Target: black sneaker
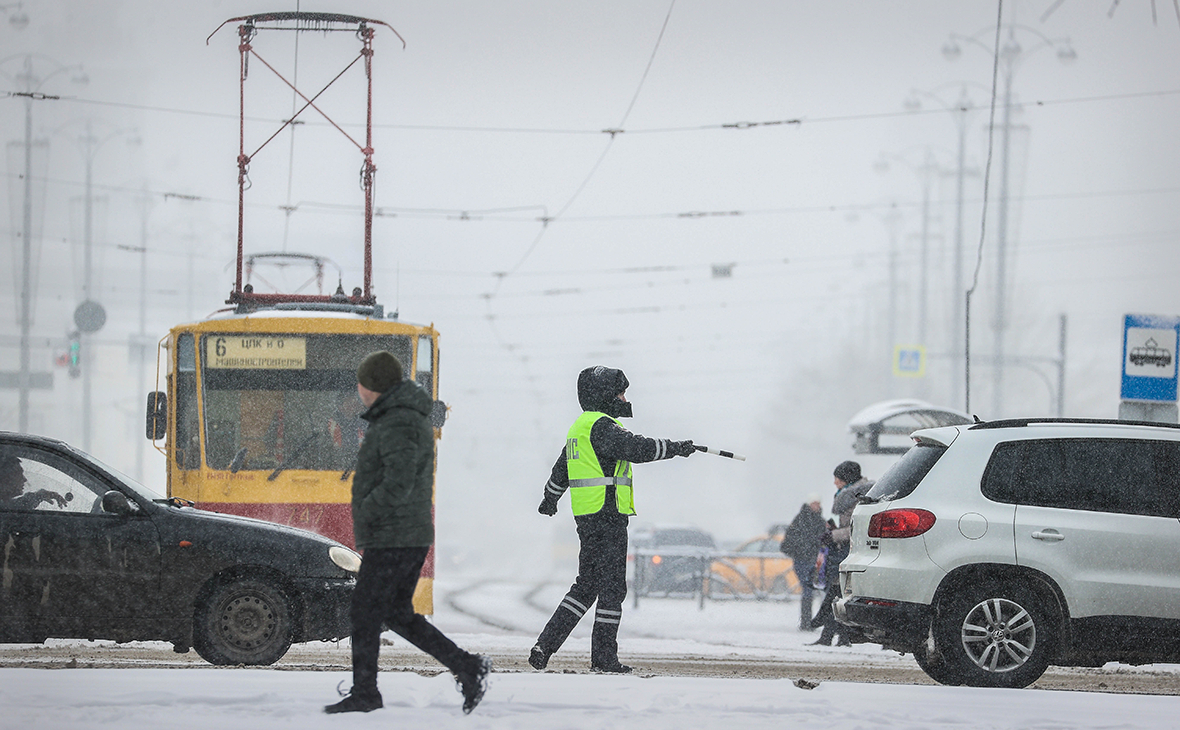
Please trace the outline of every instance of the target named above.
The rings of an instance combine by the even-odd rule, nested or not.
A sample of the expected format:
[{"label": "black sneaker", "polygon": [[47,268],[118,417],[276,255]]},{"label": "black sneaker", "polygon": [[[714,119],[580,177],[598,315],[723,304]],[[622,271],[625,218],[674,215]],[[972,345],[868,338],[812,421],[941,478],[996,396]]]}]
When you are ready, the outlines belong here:
[{"label": "black sneaker", "polygon": [[488,687],[488,676],[492,667],[492,660],[484,656],[476,655],[476,666],[474,672],[462,672],[457,675],[456,680],[464,699],[462,707],[464,714],[470,714],[480,702]]},{"label": "black sneaker", "polygon": [[546,669],[551,653],[543,649],[539,643],[531,649],[528,661],[531,666],[538,670]]},{"label": "black sneaker", "polygon": [[339,702],[324,707],[324,713],[333,714],[351,712],[369,712],[383,707],[382,696],[378,693],[364,693],[350,692]]},{"label": "black sneaker", "polygon": [[629,674],[633,671],[632,667],[622,664],[616,660],[614,663],[604,664],[598,664],[592,665],[592,671],[598,673]]}]

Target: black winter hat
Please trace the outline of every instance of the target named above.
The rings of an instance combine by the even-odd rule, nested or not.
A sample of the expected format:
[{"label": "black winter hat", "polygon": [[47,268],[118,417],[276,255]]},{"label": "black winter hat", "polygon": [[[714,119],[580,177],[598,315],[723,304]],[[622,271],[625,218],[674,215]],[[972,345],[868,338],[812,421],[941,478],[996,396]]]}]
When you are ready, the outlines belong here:
[{"label": "black winter hat", "polygon": [[397,357],[386,351],[376,351],[365,357],[358,368],[357,373],[358,383],[367,389],[382,394],[403,380],[403,365]]},{"label": "black winter hat", "polygon": [[846,483],[850,484],[857,481],[862,477],[860,464],[854,461],[847,460],[840,463],[835,469],[833,473],[834,477]]},{"label": "black winter hat", "polygon": [[582,370],[578,377],[577,390],[579,403],[583,411],[599,411],[615,418],[632,416],[632,407],[630,403],[617,399],[618,395],[625,392],[630,384],[623,371],[602,366],[595,366]]}]

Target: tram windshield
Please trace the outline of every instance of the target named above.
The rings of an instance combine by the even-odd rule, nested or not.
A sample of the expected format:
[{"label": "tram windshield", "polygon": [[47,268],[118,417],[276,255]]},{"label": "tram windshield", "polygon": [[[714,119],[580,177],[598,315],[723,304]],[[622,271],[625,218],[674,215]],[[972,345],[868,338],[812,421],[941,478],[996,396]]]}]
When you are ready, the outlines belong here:
[{"label": "tram windshield", "polygon": [[358,416],[364,409],[356,390],[356,369],[364,356],[380,348],[394,353],[407,369],[405,377],[411,377],[413,341],[407,335],[271,334],[216,333],[203,336],[201,357],[207,465],[214,469],[326,470],[347,472],[354,468],[364,423]]}]

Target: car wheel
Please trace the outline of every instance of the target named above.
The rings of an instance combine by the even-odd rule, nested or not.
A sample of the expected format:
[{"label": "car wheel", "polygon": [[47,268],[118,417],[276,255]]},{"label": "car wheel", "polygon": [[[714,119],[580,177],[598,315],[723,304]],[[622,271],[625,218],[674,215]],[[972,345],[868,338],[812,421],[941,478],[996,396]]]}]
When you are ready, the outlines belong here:
[{"label": "car wheel", "polygon": [[914,656],[921,669],[932,679],[941,684],[951,686],[958,686],[963,684],[961,674],[950,665],[943,654],[933,650],[932,642],[928,641],[923,643],[914,650]]},{"label": "car wheel", "polygon": [[257,579],[241,578],[217,586],[197,608],[194,624],[194,646],[202,658],[214,665],[270,665],[282,657],[291,646],[293,631],[291,612],[286,595],[269,583]]},{"label": "car wheel", "polygon": [[966,589],[963,593],[950,599],[935,624],[935,639],[949,671],[959,674],[964,685],[983,687],[1021,688],[1032,684],[1047,668],[1054,639],[1054,627],[1050,613],[1034,593],[1018,585],[1009,585],[993,582]]}]

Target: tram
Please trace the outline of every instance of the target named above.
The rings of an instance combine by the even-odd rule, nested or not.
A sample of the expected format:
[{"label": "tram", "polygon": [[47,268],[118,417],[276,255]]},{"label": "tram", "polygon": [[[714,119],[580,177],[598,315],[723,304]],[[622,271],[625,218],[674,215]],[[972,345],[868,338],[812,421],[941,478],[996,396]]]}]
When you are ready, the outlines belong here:
[{"label": "tram", "polygon": [[[157,372],[163,374],[163,389],[148,394],[147,436],[167,458],[167,496],[193,503],[198,508],[262,519],[314,531],[354,547],[350,505],[352,476],[364,428],[355,372],[363,357],[376,350],[389,350],[403,363],[405,377],[422,385],[435,401],[432,419],[436,441],[440,436],[447,408],[438,398],[438,333],[433,326],[405,323],[386,313],[371,291],[373,177],[371,57],[375,20],[335,14],[294,12],[247,16],[226,21],[239,23],[243,107],[240,138],[237,276],[225,308],[202,321],[176,325],[160,343]],[[247,57],[258,55],[251,43],[260,29],[323,30],[353,26],[362,45],[357,60],[362,60],[369,87],[366,135],[363,146],[344,134],[361,151],[364,198],[364,282],[346,295],[342,281],[333,295],[257,291],[243,276],[257,256],[244,256],[243,223],[248,164],[267,144],[247,154],[244,109]],[[433,614],[434,551],[432,546],[413,600],[418,613]],[[306,108],[325,114],[308,100]]]}]

